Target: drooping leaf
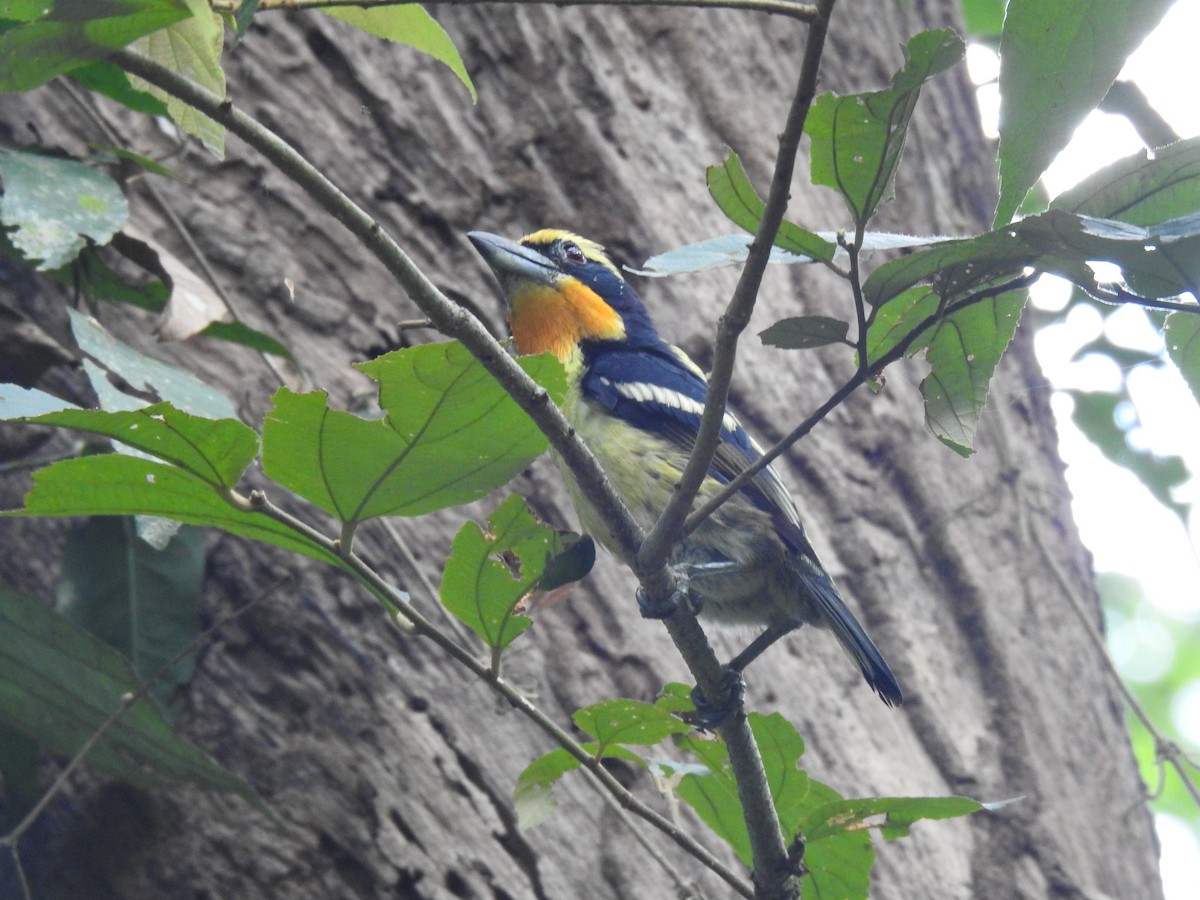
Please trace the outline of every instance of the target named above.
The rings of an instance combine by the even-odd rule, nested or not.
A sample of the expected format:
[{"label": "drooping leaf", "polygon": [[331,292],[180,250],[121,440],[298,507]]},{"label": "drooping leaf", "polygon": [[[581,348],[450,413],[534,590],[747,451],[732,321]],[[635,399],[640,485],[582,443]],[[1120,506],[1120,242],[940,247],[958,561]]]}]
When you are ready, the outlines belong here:
[{"label": "drooping leaf", "polygon": [[[71,308],[69,314],[73,333],[82,350],[129,383],[135,389],[155,395],[180,410],[210,419],[237,419],[236,411],[231,401],[217,390],[189,373],[134,350],[116,339],[93,319]],[[103,402],[105,387],[93,379],[93,385],[101,395],[102,406],[107,409],[115,408]],[[135,406],[147,405],[145,400],[129,398]],[[106,389],[112,394],[111,385]]]},{"label": "drooping leaf", "polygon": [[391,41],[402,43],[430,56],[447,66],[467,87],[473,102],[477,101],[476,91],[459,53],[452,40],[439,23],[416,3],[371,8],[337,7],[322,9],[323,12],[367,32]]},{"label": "drooping leaf", "polygon": [[130,227],[123,235],[122,252],[132,258],[131,248],[137,244],[139,253],[138,262],[161,278],[170,289],[168,300],[154,329],[156,336],[165,341],[181,341],[193,337],[212,324],[228,322],[233,315],[224,301],[208,282],[160,243]]},{"label": "drooping leaf", "polygon": [[1166,317],[1163,331],[1168,355],[1176,365],[1191,390],[1194,398],[1200,403],[1200,315],[1181,312],[1175,312]]},{"label": "drooping leaf", "polygon": [[1150,226],[1200,211],[1200,136],[1155,149],[1152,159],[1146,149],[1116,161],[1098,170],[1052,200],[1049,207],[1092,217],[1114,219],[1136,225]]},{"label": "drooping leaf", "polygon": [[1000,358],[1014,335],[1026,298],[1024,290],[1009,292],[977,303],[953,313],[939,323],[928,344],[927,357],[932,372],[921,382],[927,425],[941,441],[964,457],[971,455],[976,427],[985,404],[991,377]]},{"label": "drooping leaf", "polygon": [[895,173],[903,148],[910,119],[924,82],[959,62],[966,51],[962,40],[951,30],[921,32],[910,39],[905,48],[905,64],[893,77],[890,89],[844,96],[825,94],[817,98],[809,113],[806,129],[812,140],[812,182],[830,187],[841,192],[856,226],[864,226],[880,202],[889,198]]},{"label": "drooping leaf", "polygon": [[[161,403],[130,411],[109,412],[97,410],[68,409],[28,418],[31,423],[60,426],[107,436],[156,458],[179,466],[213,487],[233,487],[258,453],[258,439],[253,430],[239,421],[230,419],[213,420],[199,417],[177,410],[168,403]],[[0,418],[9,418],[4,409],[0,407]]]},{"label": "drooping leaf", "polygon": [[0,383],[0,420],[10,420],[36,416],[65,409],[76,409],[75,405],[38,389],[29,388],[7,383]]},{"label": "drooping leaf", "polygon": [[[737,154],[731,150],[721,164],[707,167],[706,178],[710,194],[719,207],[733,222],[752,234],[756,234],[766,205],[755,190]],[[836,249],[836,244],[785,220],[780,225],[774,242],[775,246],[796,255],[822,261],[831,260]]]},{"label": "drooping leaf", "polygon": [[[225,76],[220,61],[224,32],[222,19],[209,7],[207,0],[182,0],[191,12],[190,16],[165,28],[153,32],[138,40],[133,49],[162,66],[206,88],[219,96],[225,96]],[[171,119],[188,133],[196,137],[219,159],[224,159],[224,128],[189,104],[136,76],[131,76],[132,85],[157,97],[165,103]]]},{"label": "drooping leaf", "polygon": [[999,169],[1001,190],[994,224],[1009,223],[1027,193],[1086,116],[1103,99],[1128,57],[1169,8],[1173,0],[1059,0],[1051,4],[1040,0],[1009,0],[1001,40]]},{"label": "drooping leaf", "polygon": [[847,322],[827,316],[811,315],[783,319],[758,333],[764,344],[782,349],[808,349],[846,341],[849,326]]},{"label": "drooping leaf", "polygon": [[[138,38],[187,18],[191,14],[182,0],[78,0],[48,0],[35,9],[31,4],[9,5],[4,18],[14,18],[25,23],[0,35],[0,92],[16,92],[30,90],[56,76],[86,63],[105,58]],[[13,15],[12,9],[27,10],[26,16]]]},{"label": "drooping leaf", "polygon": [[657,706],[634,700],[618,698],[599,702],[575,711],[573,721],[581,730],[597,739],[602,748],[614,744],[653,745],[674,734],[687,734],[692,727],[677,717]]},{"label": "drooping leaf", "polygon": [[[34,739],[55,753],[72,756],[122,703],[122,697],[136,693],[140,684],[129,665],[118,653],[35,599],[0,585],[0,723]],[[257,804],[258,799],[248,784],[220,767],[195,746],[177,737],[149,697],[143,697],[131,706],[103,735],[86,758],[87,766],[146,788],[163,788],[178,780],[213,789],[235,793]]]},{"label": "drooping leaf", "polygon": [[[155,676],[195,638],[199,631],[198,610],[206,553],[200,530],[183,527],[163,549],[157,550],[137,536],[132,518],[103,516],[90,518],[70,532],[63,552],[62,571],[58,587],[59,609],[65,617],[129,658],[138,677],[144,682]],[[150,687],[165,709],[173,690],[190,679],[195,655],[189,655],[176,662],[172,669]]]},{"label": "drooping leaf", "polygon": [[107,176],[79,162],[0,148],[0,175],[4,183],[4,193],[0,197],[0,224],[17,228],[8,238],[26,259],[39,260],[38,270],[57,269],[74,259],[88,239],[103,245],[124,225],[128,217],[128,205],[118,185]]},{"label": "drooping leaf", "polygon": [[[544,822],[558,805],[553,793],[553,786],[563,775],[580,767],[583,763],[563,748],[558,748],[543,755],[528,765],[519,777],[513,793],[513,800],[520,830],[526,830]],[[640,757],[619,745],[613,745],[603,748],[594,742],[580,744],[589,753],[603,757],[617,757],[641,766],[647,765]]]},{"label": "drooping leaf", "polygon": [[210,526],[284,548],[336,566],[343,564],[337,555],[268,516],[227,502],[218,489],[180,468],[133,456],[110,454],[62,461],[34,472],[34,488],[26,495],[24,508],[0,512],[4,516],[156,515],[189,524]]},{"label": "drooping leaf", "polygon": [[486,532],[473,522],[466,523],[456,536],[444,570],[440,594],[443,605],[493,649],[505,647],[532,624],[532,620],[516,612],[517,604],[537,585],[547,561],[560,550],[559,539],[554,530],[536,520],[520,495],[511,495],[489,517]]}]

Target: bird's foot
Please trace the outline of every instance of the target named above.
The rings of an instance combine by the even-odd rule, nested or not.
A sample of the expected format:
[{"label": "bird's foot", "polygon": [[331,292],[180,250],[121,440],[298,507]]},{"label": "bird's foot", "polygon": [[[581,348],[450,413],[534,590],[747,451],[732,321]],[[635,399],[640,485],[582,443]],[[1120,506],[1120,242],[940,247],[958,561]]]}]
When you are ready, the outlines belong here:
[{"label": "bird's foot", "polygon": [[636,592],[637,601],[643,618],[660,620],[670,618],[682,604],[686,604],[695,613],[700,613],[701,599],[690,591],[691,572],[694,567],[687,565],[679,565],[670,567],[675,580],[675,590],[665,598],[653,599],[648,596],[643,588],[639,587]]},{"label": "bird's foot", "polygon": [[696,708],[693,718],[693,724],[704,730],[716,730],[734,716],[742,711],[745,693],[745,682],[740,672],[736,669],[727,666],[722,667],[720,695],[712,701],[701,691],[699,686],[692,689],[691,698]]}]

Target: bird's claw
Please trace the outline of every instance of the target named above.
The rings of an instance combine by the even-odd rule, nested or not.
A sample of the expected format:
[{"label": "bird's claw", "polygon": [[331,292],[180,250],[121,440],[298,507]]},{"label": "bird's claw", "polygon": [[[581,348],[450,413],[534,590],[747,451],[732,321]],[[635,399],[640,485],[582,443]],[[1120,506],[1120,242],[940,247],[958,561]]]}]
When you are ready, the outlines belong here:
[{"label": "bird's claw", "polygon": [[717,729],[742,710],[745,692],[745,682],[740,672],[733,668],[726,666],[722,668],[720,694],[716,701],[710,701],[697,685],[691,692],[691,699],[696,708],[693,718],[693,724],[702,729],[711,731]]},{"label": "bird's claw", "polygon": [[682,604],[687,604],[693,613],[699,613],[700,601],[690,590],[689,566],[674,566],[670,569],[675,580],[675,590],[665,598],[653,599],[648,596],[643,588],[639,587],[636,592],[636,598],[643,618],[660,620],[670,618]]}]

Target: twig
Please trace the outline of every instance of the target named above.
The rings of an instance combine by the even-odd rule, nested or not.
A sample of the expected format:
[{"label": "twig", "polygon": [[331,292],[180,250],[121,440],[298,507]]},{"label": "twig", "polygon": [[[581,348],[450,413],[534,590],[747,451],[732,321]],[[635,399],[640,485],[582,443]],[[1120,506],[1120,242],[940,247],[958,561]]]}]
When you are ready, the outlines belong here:
[{"label": "twig", "polygon": [[[755,11],[781,15],[808,22],[816,20],[819,15],[817,6],[781,0],[507,0],[506,5],[543,5],[568,6],[601,5],[628,7],[660,6]],[[259,11],[312,9],[346,7],[383,7],[407,4],[412,0],[261,0]],[[212,0],[212,8],[219,12],[237,12],[243,0]],[[440,0],[440,5],[481,5],[481,0]]]}]

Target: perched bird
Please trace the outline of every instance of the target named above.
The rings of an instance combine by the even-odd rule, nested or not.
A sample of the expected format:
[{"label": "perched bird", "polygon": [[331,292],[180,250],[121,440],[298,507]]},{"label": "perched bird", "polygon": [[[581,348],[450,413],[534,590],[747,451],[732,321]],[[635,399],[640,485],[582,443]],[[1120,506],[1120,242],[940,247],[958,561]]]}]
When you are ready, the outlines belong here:
[{"label": "perched bird", "polygon": [[[649,530],[665,507],[692,451],[707,393],[706,376],[683,352],[660,338],[642,301],[598,243],[561,230],[543,228],[515,242],[481,231],[467,235],[498,278],[508,305],[508,318],[518,351],[523,354],[553,353],[566,367],[568,390],[562,413],[591,450],[638,524]],[[902,692],[885,659],[846,606],[807,538],[792,499],[775,470],[768,465],[680,543],[670,562],[688,574],[688,588],[704,619],[766,628],[729,666],[739,673],[772,642],[805,623],[831,629],[857,664],[867,682],[889,706],[902,703]],[[702,502],[763,455],[761,450],[732,414],[725,413],[718,449],[698,496]],[[584,530],[612,550],[614,542],[567,468],[559,463]]]}]

